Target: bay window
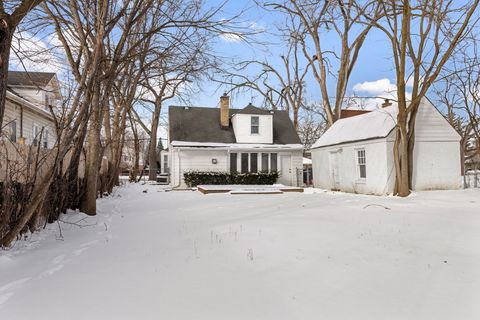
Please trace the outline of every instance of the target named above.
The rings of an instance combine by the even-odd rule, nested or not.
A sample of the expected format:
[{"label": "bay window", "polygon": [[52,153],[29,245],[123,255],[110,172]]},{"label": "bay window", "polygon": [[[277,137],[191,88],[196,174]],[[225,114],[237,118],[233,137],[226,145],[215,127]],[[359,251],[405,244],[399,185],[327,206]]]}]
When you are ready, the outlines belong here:
[{"label": "bay window", "polygon": [[239,172],[238,168],[240,168],[240,173],[246,173],[253,172],[251,173],[264,172],[272,172],[277,171],[277,153],[266,153],[249,152],[235,153],[233,152],[229,154],[230,159],[230,173],[234,173]]}]

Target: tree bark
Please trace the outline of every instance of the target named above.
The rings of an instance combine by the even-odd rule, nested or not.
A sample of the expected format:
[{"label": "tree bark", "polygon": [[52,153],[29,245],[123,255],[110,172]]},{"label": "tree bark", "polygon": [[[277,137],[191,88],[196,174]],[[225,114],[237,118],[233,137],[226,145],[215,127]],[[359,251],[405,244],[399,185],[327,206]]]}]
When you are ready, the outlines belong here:
[{"label": "tree bark", "polygon": [[3,121],[7,90],[8,71],[9,65],[10,51],[14,30],[11,25],[9,17],[5,16],[0,18],[0,129],[2,126]]},{"label": "tree bark", "polygon": [[94,94],[92,104],[93,111],[90,120],[90,124],[87,135],[87,151],[85,167],[85,191],[80,204],[81,211],[88,215],[96,215],[96,202],[98,191],[98,177],[100,154],[101,149],[100,143],[101,121],[101,117],[102,109],[99,103],[99,98],[100,84],[97,83]]},{"label": "tree bark", "polygon": [[155,111],[152,118],[152,123],[150,135],[149,148],[148,154],[149,164],[149,181],[157,181],[157,168],[158,170],[157,162],[158,158],[157,151],[157,134],[160,116],[161,106],[161,102],[158,101],[160,98],[155,102]]}]

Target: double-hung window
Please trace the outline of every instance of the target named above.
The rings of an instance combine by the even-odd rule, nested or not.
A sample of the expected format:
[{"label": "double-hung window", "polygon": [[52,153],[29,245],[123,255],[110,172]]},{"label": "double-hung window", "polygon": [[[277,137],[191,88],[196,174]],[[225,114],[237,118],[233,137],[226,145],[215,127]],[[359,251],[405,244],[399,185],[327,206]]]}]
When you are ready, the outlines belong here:
[{"label": "double-hung window", "polygon": [[365,149],[358,149],[356,150],[357,160],[357,170],[358,178],[361,179],[366,179],[366,154]]},{"label": "double-hung window", "polygon": [[250,153],[250,172],[254,172],[254,173],[258,172],[258,154],[256,153]]},{"label": "double-hung window", "polygon": [[257,116],[251,116],[251,134],[259,134],[259,117]]},{"label": "double-hung window", "polygon": [[48,130],[44,129],[43,135],[42,140],[43,138],[43,148],[47,149],[48,148],[48,144],[49,134]]},{"label": "double-hung window", "polygon": [[241,173],[248,173],[249,171],[249,154],[247,153],[241,153]]},{"label": "double-hung window", "polygon": [[269,172],[269,153],[263,153],[261,154],[262,172]]},{"label": "double-hung window", "polygon": [[33,124],[32,129],[32,144],[33,146],[37,146],[38,145],[41,132],[39,125]]},{"label": "double-hung window", "polygon": [[230,173],[233,174],[237,173],[238,172],[237,165],[237,153],[230,153]]},{"label": "double-hung window", "polygon": [[270,155],[271,159],[270,164],[270,171],[273,172],[277,171],[278,170],[277,165],[277,153],[271,153]]},{"label": "double-hung window", "polygon": [[17,142],[17,129],[16,120],[14,120],[10,122],[10,141],[13,142]]}]

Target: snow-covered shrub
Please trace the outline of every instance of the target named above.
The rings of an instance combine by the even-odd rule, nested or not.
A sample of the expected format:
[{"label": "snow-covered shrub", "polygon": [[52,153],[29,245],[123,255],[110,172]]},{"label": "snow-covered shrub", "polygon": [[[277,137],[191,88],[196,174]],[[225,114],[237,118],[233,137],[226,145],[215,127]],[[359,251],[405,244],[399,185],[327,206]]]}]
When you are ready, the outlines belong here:
[{"label": "snow-covered shrub", "polygon": [[224,172],[202,171],[191,171],[184,173],[184,179],[187,186],[192,187],[199,185],[226,185],[233,184],[256,185],[270,185],[275,183],[278,178],[278,172],[269,172],[247,173],[234,173]]}]

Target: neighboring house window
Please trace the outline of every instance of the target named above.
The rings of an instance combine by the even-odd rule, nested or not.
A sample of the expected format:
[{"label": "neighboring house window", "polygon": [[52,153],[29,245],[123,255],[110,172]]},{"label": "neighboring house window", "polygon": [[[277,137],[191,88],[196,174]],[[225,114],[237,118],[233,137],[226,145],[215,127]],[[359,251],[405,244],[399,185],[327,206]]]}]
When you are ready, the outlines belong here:
[{"label": "neighboring house window", "polygon": [[361,179],[365,179],[366,177],[366,156],[365,149],[358,149],[356,150],[357,154],[357,159],[358,177]]},{"label": "neighboring house window", "polygon": [[278,170],[277,167],[277,153],[271,153],[270,169],[273,173],[273,171],[277,171]]},{"label": "neighboring house window", "polygon": [[251,119],[251,134],[258,134],[259,132],[259,117],[257,116],[252,116]]},{"label": "neighboring house window", "polygon": [[14,120],[10,122],[10,141],[13,142],[17,142],[17,129],[16,120]]},{"label": "neighboring house window", "polygon": [[164,155],[163,161],[164,160],[163,166],[164,170],[164,173],[168,173],[169,170],[168,165],[168,155]]},{"label": "neighboring house window", "polygon": [[48,107],[52,106],[53,108],[54,103],[54,99],[49,95],[51,94],[46,93],[45,96],[45,106],[46,110],[47,110],[51,109]]},{"label": "neighboring house window", "polygon": [[48,130],[44,130],[43,137],[42,136],[43,140],[43,148],[47,149],[48,147]]},{"label": "neighboring house window", "polygon": [[32,144],[35,146],[37,146],[38,142],[38,139],[40,135],[40,128],[39,126],[34,124],[32,128]]},{"label": "neighboring house window", "polygon": [[254,172],[254,173],[258,172],[258,154],[256,153],[251,153],[250,156],[250,172]]},{"label": "neighboring house window", "polygon": [[269,153],[263,153],[261,154],[262,166],[262,172],[269,172]]},{"label": "neighboring house window", "polygon": [[241,153],[241,173],[248,173],[249,169],[248,161],[249,159],[249,154],[247,153]]},{"label": "neighboring house window", "polygon": [[230,173],[236,173],[238,171],[237,166],[237,153],[231,153],[230,156]]}]

